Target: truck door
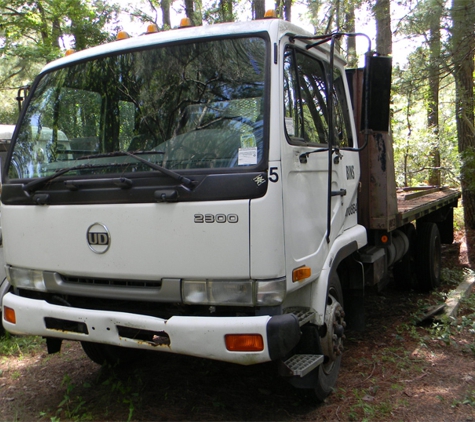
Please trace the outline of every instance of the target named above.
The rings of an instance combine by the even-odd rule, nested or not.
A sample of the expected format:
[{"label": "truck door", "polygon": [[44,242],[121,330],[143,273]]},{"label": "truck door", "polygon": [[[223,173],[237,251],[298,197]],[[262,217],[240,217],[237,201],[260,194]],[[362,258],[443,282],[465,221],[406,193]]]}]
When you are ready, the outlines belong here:
[{"label": "truck door", "polygon": [[[335,67],[332,71],[322,55],[310,54],[303,48],[294,45],[285,47],[283,72],[284,102],[284,121],[286,141],[282,142],[282,168],[284,184],[284,202],[287,267],[289,271],[301,265],[311,266],[313,277],[320,273],[331,242],[341,230],[345,221],[345,210],[350,200],[346,196],[346,186],[349,172],[354,179],[354,169],[345,160],[344,154],[339,153],[338,145],[351,146],[351,128],[348,115],[341,112],[343,106],[339,101],[345,93],[341,72]],[[333,115],[330,119],[329,105],[329,80],[333,77]],[[329,138],[332,132],[334,140],[329,147]],[[330,121],[333,121],[333,131],[330,131]]]}]

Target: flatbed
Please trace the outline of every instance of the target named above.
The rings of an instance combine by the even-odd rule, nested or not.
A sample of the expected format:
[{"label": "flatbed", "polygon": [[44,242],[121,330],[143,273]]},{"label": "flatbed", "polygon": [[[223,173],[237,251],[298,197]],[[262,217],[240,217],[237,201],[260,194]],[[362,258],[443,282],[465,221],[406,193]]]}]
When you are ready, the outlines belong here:
[{"label": "flatbed", "polygon": [[454,207],[461,196],[460,192],[454,189],[445,187],[413,187],[400,189],[397,193],[397,206],[398,212],[396,218],[398,228],[399,227],[410,222],[423,217],[447,206]]}]

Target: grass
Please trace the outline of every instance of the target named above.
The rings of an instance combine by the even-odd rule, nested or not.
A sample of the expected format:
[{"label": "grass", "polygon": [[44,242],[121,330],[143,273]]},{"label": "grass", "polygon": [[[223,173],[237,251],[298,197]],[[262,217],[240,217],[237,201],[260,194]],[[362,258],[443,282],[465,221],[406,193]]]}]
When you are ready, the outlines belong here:
[{"label": "grass", "polygon": [[45,345],[45,340],[40,337],[32,336],[13,336],[7,332],[5,336],[0,339],[0,356],[6,357],[15,356],[20,359],[25,355],[29,355],[37,352],[44,349]]}]

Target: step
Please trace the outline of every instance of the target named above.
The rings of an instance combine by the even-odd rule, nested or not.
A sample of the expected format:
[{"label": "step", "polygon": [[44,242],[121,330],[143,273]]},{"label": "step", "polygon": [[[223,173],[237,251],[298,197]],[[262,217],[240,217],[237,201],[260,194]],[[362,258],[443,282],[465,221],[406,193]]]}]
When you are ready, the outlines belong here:
[{"label": "step", "polygon": [[288,371],[288,376],[297,376],[302,377],[309,373],[318,366],[323,363],[324,359],[324,355],[300,354],[296,354],[290,358],[283,362],[283,363]]},{"label": "step", "polygon": [[314,321],[316,313],[316,312],[309,308],[299,307],[293,307],[285,309],[285,313],[287,314],[291,313],[297,316],[299,323],[300,326],[302,326],[308,322]]}]

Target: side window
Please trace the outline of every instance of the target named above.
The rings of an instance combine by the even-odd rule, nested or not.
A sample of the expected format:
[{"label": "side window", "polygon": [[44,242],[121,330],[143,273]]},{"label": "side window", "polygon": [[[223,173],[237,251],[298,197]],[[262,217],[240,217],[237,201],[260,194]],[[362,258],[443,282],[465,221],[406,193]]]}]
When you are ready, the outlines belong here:
[{"label": "side window", "polygon": [[347,100],[346,101],[345,89],[342,75],[339,69],[335,69],[334,74],[333,104],[335,112],[333,120],[336,132],[335,135],[337,138],[336,142],[341,147],[353,147],[353,142]]},{"label": "side window", "polygon": [[[329,139],[329,117],[327,101],[327,92],[328,88],[326,74],[326,64],[319,60],[292,47],[287,47],[284,60],[284,94],[285,128],[291,144],[327,144]],[[343,82],[340,72],[336,69],[334,73],[333,100],[334,115],[333,120],[335,143],[341,146],[348,146],[352,144],[348,112]]]},{"label": "side window", "polygon": [[284,69],[284,81],[285,125],[287,133],[292,143],[309,143],[324,144],[328,142],[328,130],[326,100],[326,87],[324,69],[322,63],[289,47],[285,52]]}]

